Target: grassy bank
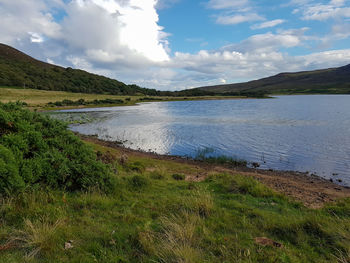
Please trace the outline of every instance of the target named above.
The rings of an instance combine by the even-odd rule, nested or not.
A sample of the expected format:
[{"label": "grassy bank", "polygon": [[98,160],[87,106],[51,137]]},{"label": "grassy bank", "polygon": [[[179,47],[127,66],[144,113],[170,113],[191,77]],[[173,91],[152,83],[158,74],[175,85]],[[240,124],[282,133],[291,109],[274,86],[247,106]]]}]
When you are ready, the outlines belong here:
[{"label": "grassy bank", "polygon": [[[350,199],[345,199],[327,205],[320,209],[311,209],[267,187],[253,178],[235,170],[213,169],[207,164],[180,162],[164,158],[151,158],[146,154],[128,152],[91,140],[82,141],[66,129],[65,125],[41,115],[20,109],[19,105],[9,104],[0,107],[0,178],[0,263],[27,262],[227,262],[350,262]],[[9,152],[14,156],[9,163]],[[35,171],[42,171],[38,177]]]},{"label": "grassy bank", "polygon": [[20,101],[27,103],[29,107],[47,110],[57,109],[58,107],[49,103],[62,102],[66,100],[77,102],[79,100],[83,100],[87,102],[92,102],[95,100],[103,101],[108,99],[113,100],[120,100],[124,102],[120,103],[115,103],[95,104],[91,103],[87,105],[76,105],[60,107],[61,108],[91,107],[118,106],[123,106],[134,105],[139,102],[156,101],[170,101],[193,100],[223,99],[238,99],[244,97],[226,96],[208,96],[186,97],[163,97],[151,96],[151,97],[142,95],[138,96],[124,96],[110,95],[94,94],[76,93],[57,91],[47,91],[31,89],[23,89],[12,87],[0,87],[0,102],[6,103]]},{"label": "grassy bank", "polygon": [[[191,182],[180,179],[173,174],[188,174],[193,167],[169,162],[129,156],[128,161],[117,150],[97,145],[93,145],[101,159],[111,164],[115,172],[116,181],[112,192],[107,194],[96,189],[83,192],[72,193],[61,191],[30,191],[1,200],[0,218],[2,225],[0,234],[1,246],[0,262],[99,262],[348,262],[350,254],[350,206],[348,202],[343,201],[318,210],[311,210],[298,203],[292,201],[248,177],[218,173],[214,173],[202,182]],[[269,238],[264,246],[259,237]]]}]

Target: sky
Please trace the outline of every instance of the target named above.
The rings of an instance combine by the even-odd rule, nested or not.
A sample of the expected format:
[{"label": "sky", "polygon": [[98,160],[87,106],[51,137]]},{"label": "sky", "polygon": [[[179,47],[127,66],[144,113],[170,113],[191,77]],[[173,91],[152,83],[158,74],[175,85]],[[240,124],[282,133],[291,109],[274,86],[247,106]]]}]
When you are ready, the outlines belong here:
[{"label": "sky", "polygon": [[306,0],[135,0],[0,0],[0,42],[14,47],[37,59],[66,67],[78,68],[117,79],[126,83],[162,90],[179,90],[210,85],[242,82],[269,76],[282,72],[291,72],[341,66],[350,63],[350,0],[326,0],[322,1]]}]

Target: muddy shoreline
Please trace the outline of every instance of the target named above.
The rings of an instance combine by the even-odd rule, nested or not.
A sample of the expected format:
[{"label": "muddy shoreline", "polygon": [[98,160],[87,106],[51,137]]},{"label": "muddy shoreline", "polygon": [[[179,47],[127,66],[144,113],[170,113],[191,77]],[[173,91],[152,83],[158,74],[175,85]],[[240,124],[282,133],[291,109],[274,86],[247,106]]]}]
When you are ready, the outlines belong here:
[{"label": "muddy shoreline", "polygon": [[350,188],[339,185],[317,176],[299,172],[289,171],[265,170],[243,167],[233,167],[228,165],[214,164],[178,156],[163,155],[155,153],[139,151],[126,148],[119,143],[115,142],[101,140],[94,136],[90,136],[77,134],[82,140],[106,147],[117,149],[122,154],[144,158],[150,158],[159,160],[170,161],[181,163],[195,167],[198,172],[186,175],[186,180],[191,181],[201,181],[205,179],[209,173],[219,172],[251,176],[278,192],[282,193],[296,200],[301,202],[306,206],[312,208],[319,208],[324,206],[324,204],[335,201],[338,199],[350,197]]}]

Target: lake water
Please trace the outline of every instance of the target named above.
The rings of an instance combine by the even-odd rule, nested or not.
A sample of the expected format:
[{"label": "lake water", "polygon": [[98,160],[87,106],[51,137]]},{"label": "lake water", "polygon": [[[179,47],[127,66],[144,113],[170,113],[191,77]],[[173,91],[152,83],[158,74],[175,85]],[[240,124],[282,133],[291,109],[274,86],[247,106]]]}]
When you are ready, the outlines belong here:
[{"label": "lake water", "polygon": [[334,181],[341,180],[343,185],[350,185],[350,96],[342,95],[300,95],[298,96],[279,96],[273,99],[221,100],[197,101],[159,102],[146,103],[136,106],[91,109],[69,110],[69,114],[80,114],[84,112],[95,120],[90,123],[70,126],[72,130],[84,134],[90,135],[97,134],[99,138],[107,140],[122,141],[126,147],[165,154],[188,156],[194,156],[202,149],[212,149],[214,155],[226,155],[260,163],[262,169],[291,170],[314,173],[328,179],[332,177]]}]

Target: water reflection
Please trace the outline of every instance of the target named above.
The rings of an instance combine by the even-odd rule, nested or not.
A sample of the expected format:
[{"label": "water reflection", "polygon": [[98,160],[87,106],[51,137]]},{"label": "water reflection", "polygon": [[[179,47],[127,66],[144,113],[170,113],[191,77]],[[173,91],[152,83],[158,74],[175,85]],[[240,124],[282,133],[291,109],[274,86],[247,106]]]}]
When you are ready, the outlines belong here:
[{"label": "water reflection", "polygon": [[174,135],[168,125],[173,122],[172,116],[168,111],[166,105],[158,103],[151,103],[142,105],[142,110],[138,106],[120,108],[94,109],[89,109],[98,121],[86,124],[78,125],[72,125],[71,130],[88,135],[97,135],[99,139],[122,142],[127,147],[134,149],[138,149],[155,152],[162,154],[170,154],[172,146],[174,142]]}]

